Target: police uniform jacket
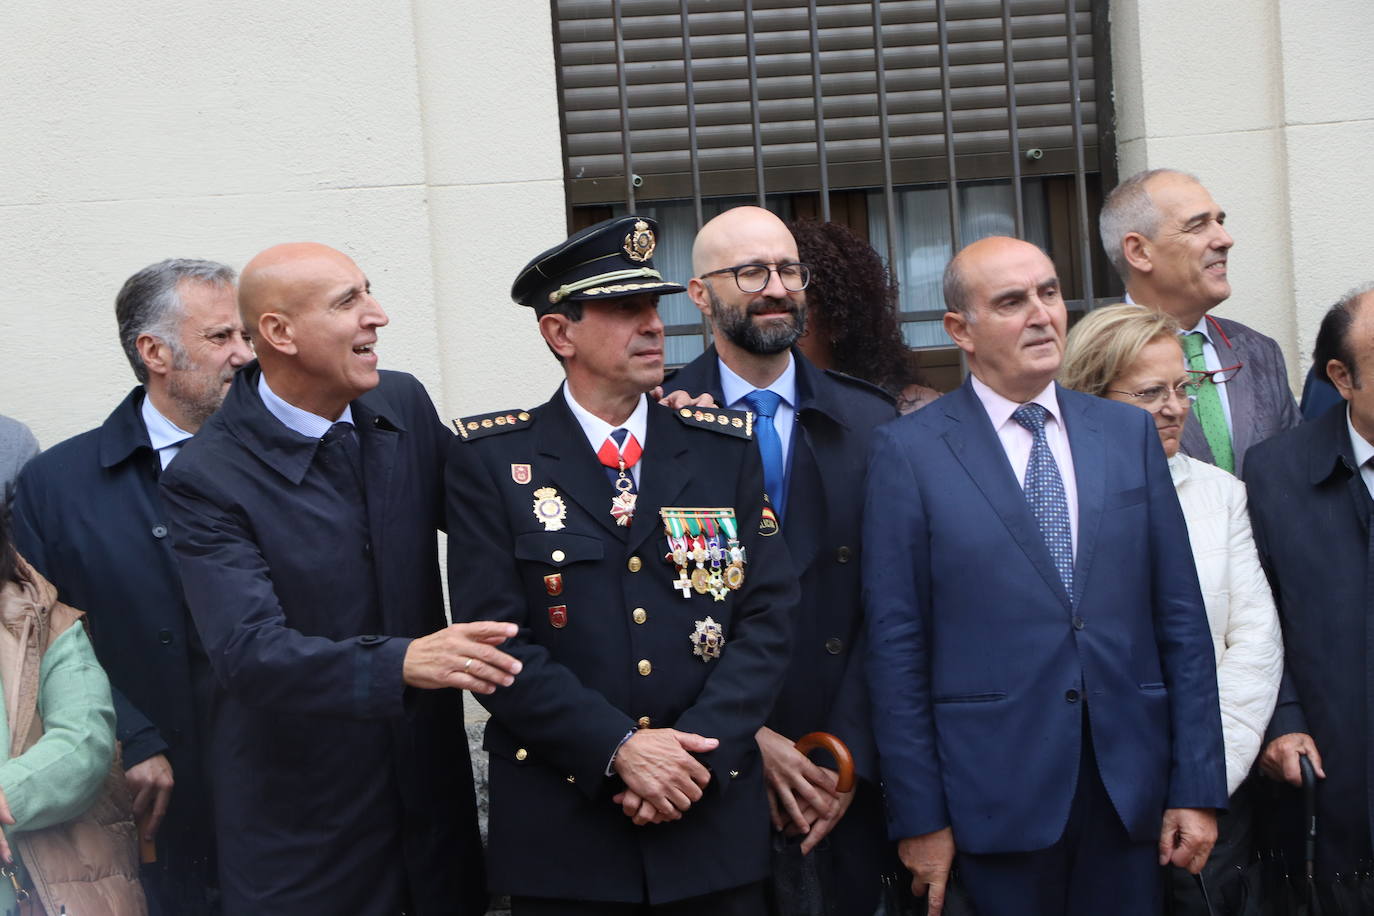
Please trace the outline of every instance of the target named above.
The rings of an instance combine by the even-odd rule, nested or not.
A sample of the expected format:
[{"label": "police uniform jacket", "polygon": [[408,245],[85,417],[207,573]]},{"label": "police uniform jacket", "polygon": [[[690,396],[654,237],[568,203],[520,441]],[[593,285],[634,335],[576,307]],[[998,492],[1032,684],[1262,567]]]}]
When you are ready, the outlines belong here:
[{"label": "police uniform jacket", "polygon": [[[561,393],[527,414],[497,415],[502,425],[461,424],[470,437],[453,441],[447,469],[450,591],[455,618],[516,621],[520,634],[505,647],[525,665],[512,686],[478,698],[492,713],[484,742],[490,756],[489,870],[493,889],[518,895],[629,902],[678,900],[761,880],[768,872],[768,813],[755,733],[768,714],[786,670],[796,587],[785,545],[770,521],[761,530],[763,481],[757,450],[742,428],[750,418],[739,412],[702,411],[700,420],[649,404],[638,503],[631,526],[618,528],[610,513],[612,485]],[[720,740],[717,750],[699,756],[712,775],[704,797],[677,822],[637,827],[611,799],[624,783],[605,774],[619,741],[635,727],[672,727]],[[659,509],[663,507],[733,507],[747,561],[744,584],[722,600],[677,590]],[[691,636],[708,615],[721,626],[726,641],[718,659],[695,656]],[[551,487],[566,510],[562,528],[546,527],[535,514],[536,492]]]},{"label": "police uniform jacket", "polygon": [[289,429],[268,411],[257,391],[261,371],[254,362],[240,370],[223,405],[162,475],[163,493],[188,603],[215,677],[208,685],[208,751],[218,832],[221,886],[226,914],[356,913],[481,914],[486,902],[460,692],[412,690],[404,685],[401,668],[410,640],[445,626],[435,533],[442,523],[442,461],[449,435],[419,382],[403,373],[382,372],[380,384],[350,404],[361,454],[363,506],[347,498],[320,459],[321,442]]},{"label": "police uniform jacket", "polygon": [[195,913],[205,909],[204,886],[213,876],[213,836],[193,691],[193,666],[204,666],[185,603],[158,488],[160,465],[141,416],[144,388],[136,386],[100,426],[53,446],[28,463],[20,477],[13,506],[13,538],[18,551],[58,589],[63,602],[85,611],[96,653],[111,680],[123,764],[127,769],[161,752],[170,760],[176,781],[171,803],[157,839],[159,863],[175,875],[175,882],[186,889],[176,902],[178,912]]}]

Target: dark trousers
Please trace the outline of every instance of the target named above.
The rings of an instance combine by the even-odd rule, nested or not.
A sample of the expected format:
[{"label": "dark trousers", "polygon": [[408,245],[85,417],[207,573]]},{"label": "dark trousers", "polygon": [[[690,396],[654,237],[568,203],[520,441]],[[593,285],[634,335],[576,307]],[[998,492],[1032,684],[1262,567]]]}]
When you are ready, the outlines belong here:
[{"label": "dark trousers", "polygon": [[759,916],[767,912],[763,883],[755,883],[669,903],[654,905],[646,903],[614,903],[598,901],[578,901],[516,896],[511,899],[511,916]]},{"label": "dark trousers", "polygon": [[1157,839],[1142,843],[1131,840],[1102,784],[1086,720],[1077,786],[1064,833],[1058,842],[1045,849],[1028,852],[996,854],[959,854],[956,861],[959,878],[980,916],[1158,916],[1160,910]]}]

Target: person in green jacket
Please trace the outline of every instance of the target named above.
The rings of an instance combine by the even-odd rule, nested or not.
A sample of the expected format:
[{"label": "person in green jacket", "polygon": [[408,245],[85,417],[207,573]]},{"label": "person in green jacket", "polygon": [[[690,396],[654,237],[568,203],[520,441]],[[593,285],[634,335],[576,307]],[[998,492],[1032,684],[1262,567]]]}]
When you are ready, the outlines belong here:
[{"label": "person in green jacket", "polygon": [[129,800],[115,759],[114,714],[109,684],[80,621],[82,614],[58,602],[56,590],[17,554],[10,540],[8,521],[0,511],[0,752],[0,914],[42,912],[32,905],[40,902],[48,913],[108,913],[130,916],[146,913],[146,903],[138,879],[137,847]]}]

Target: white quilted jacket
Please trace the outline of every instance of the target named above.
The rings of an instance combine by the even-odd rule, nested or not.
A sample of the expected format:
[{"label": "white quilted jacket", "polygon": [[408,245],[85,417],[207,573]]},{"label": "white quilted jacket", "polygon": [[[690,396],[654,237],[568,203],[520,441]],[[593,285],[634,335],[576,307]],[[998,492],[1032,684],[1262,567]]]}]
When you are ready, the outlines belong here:
[{"label": "white quilted jacket", "polygon": [[1214,644],[1224,737],[1228,794],[1235,792],[1259,753],[1264,733],[1274,709],[1283,665],[1282,637],[1272,596],[1257,555],[1247,511],[1246,489],[1242,482],[1219,468],[1179,454],[1168,462],[1185,517]]}]

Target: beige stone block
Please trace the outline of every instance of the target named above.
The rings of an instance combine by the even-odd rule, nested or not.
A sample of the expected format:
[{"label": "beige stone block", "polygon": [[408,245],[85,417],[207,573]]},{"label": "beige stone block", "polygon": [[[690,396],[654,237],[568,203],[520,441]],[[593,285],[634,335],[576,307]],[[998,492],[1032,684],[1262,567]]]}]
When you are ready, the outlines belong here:
[{"label": "beige stone block", "polygon": [[551,9],[548,0],[506,0],[500,3],[455,3],[450,0],[416,0],[416,38],[420,68],[420,84],[430,184],[449,185],[474,181],[501,182],[562,178],[560,127],[553,52]]},{"label": "beige stone block", "polygon": [[1368,0],[1323,0],[1319,4],[1307,0],[1279,0],[1282,35],[1283,97],[1285,119],[1288,124],[1310,124],[1374,118],[1374,94],[1369,91],[1374,82],[1374,20]]},{"label": "beige stone block", "polygon": [[1347,289],[1374,279],[1374,236],[1363,228],[1374,209],[1374,186],[1368,181],[1368,151],[1374,142],[1374,121],[1353,122],[1290,127],[1285,130],[1289,177],[1289,197],[1293,259],[1297,339],[1304,367],[1308,362],[1321,316]]},{"label": "beige stone block", "polygon": [[1138,104],[1142,112],[1143,131],[1136,127],[1130,136],[1182,136],[1258,129],[1273,126],[1278,122],[1281,65],[1274,0],[1218,0],[1206,4],[1188,0],[1134,0],[1136,36],[1124,35],[1131,23],[1113,26],[1113,37],[1130,48],[1138,46],[1139,70],[1123,88],[1140,94],[1138,101],[1118,96],[1118,106],[1130,111]]},{"label": "beige stone block", "polygon": [[566,238],[562,181],[547,181],[432,188],[429,201],[433,225],[435,290],[439,306],[440,351],[443,364],[445,417],[536,405],[548,399],[562,378],[561,368],[542,342],[532,310],[513,304],[508,291],[521,268],[536,254]]},{"label": "beige stone block", "polygon": [[0,132],[0,162],[4,162],[0,202],[91,201],[415,184],[423,181],[423,158],[410,5],[402,0],[263,2],[240,0],[191,3],[152,0],[136,3],[8,3],[0,13],[0,71],[5,129]]}]

